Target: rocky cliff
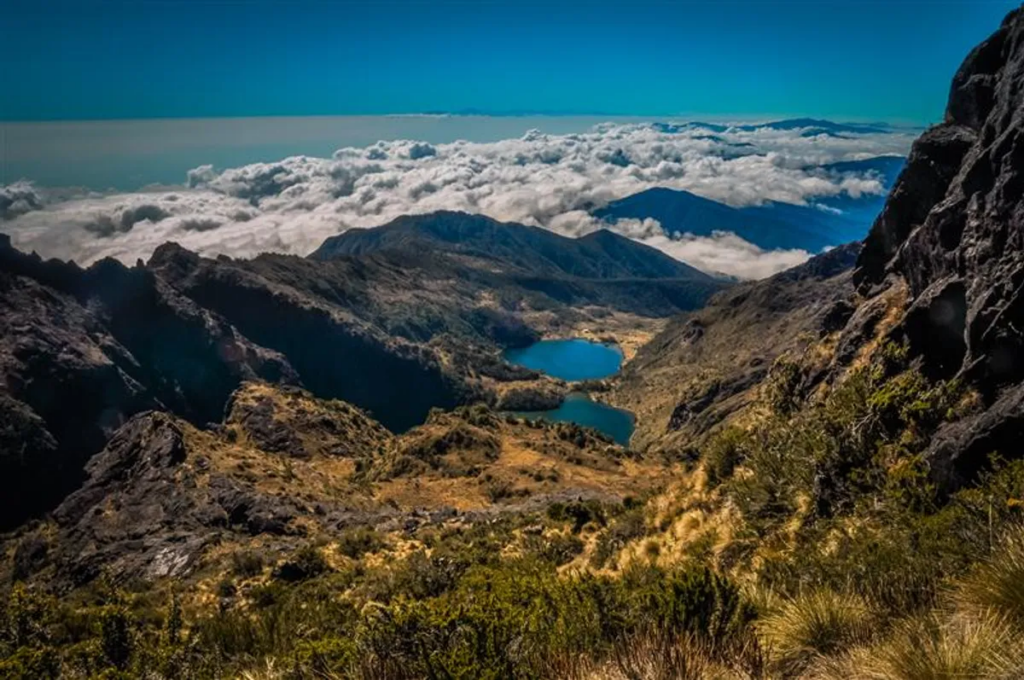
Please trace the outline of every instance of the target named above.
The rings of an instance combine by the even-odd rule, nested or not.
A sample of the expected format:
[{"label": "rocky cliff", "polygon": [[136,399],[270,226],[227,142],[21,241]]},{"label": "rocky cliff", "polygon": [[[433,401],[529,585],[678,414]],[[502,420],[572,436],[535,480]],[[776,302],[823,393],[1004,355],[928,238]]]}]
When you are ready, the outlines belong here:
[{"label": "rocky cliff", "polygon": [[11,527],[30,515],[52,506],[81,482],[84,462],[102,448],[108,437],[132,415],[145,409],[167,409],[197,424],[220,420],[227,397],[243,380],[260,378],[290,384],[299,379],[283,355],[253,344],[219,316],[193,303],[143,267],[129,268],[109,260],[84,270],[70,263],[44,260],[15,251],[4,237],[0,242],[0,493],[5,499],[0,526]]},{"label": "rocky cliff", "polygon": [[288,553],[309,539],[335,537],[352,527],[378,527],[385,531],[409,531],[462,517],[468,521],[536,510],[555,500],[586,498],[613,500],[646,490],[659,476],[660,467],[631,460],[622,448],[581,428],[565,424],[547,425],[501,417],[480,405],[432,415],[426,423],[397,437],[358,408],[337,400],[320,400],[301,389],[246,381],[232,396],[224,420],[201,429],[167,412],[147,411],[131,417],[87,464],[85,483],[60,503],[47,521],[27,526],[0,544],[11,556],[10,564],[0,566],[0,577],[45,577],[50,584],[66,589],[87,583],[104,573],[117,581],[187,576],[224,558],[223,545],[253,545],[268,553]]},{"label": "rocky cliff", "polygon": [[635,444],[668,448],[685,446],[754,400],[773,361],[780,356],[803,364],[805,397],[819,380],[833,382],[887,341],[906,345],[921,371],[932,379],[959,378],[979,393],[982,407],[971,416],[946,425],[935,434],[925,456],[932,478],[944,491],[952,491],[973,478],[994,453],[1018,458],[1017,442],[1024,431],[1024,108],[1024,20],[1020,10],[1010,13],[998,31],[971,52],[953,79],[945,119],[920,136],[861,250],[851,275],[840,266],[811,270],[827,262],[852,264],[853,248],[824,255],[779,276],[721,293],[704,309],[677,319],[626,367],[613,399],[641,414]]},{"label": "rocky cliff", "polygon": [[937,435],[928,455],[936,479],[950,489],[971,477],[994,451],[1016,456],[1024,423],[1024,201],[1024,19],[1019,9],[1008,16],[998,31],[972,51],[954,77],[944,122],[930,129],[918,140],[884,210],[867,239],[853,277],[861,292],[870,300],[905,282],[909,293],[908,309],[892,335],[905,339],[930,373],[940,377],[960,376],[981,393],[986,409],[972,419],[951,425]]}]

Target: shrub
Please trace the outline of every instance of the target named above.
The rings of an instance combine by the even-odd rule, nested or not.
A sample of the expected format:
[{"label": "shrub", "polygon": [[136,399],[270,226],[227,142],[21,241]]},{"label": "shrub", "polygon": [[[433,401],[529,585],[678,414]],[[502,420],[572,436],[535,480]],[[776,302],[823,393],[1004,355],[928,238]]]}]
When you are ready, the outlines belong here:
[{"label": "shrub", "polygon": [[648,530],[646,525],[644,507],[638,507],[622,513],[614,520],[610,527],[599,536],[594,551],[591,556],[590,563],[592,567],[603,568],[614,554],[622,549],[631,541],[647,535]]},{"label": "shrub", "polygon": [[779,357],[771,368],[763,386],[764,399],[770,409],[776,414],[784,417],[790,415],[797,409],[800,399],[799,390],[803,377],[800,365],[783,357]]},{"label": "shrub", "polygon": [[511,482],[504,479],[490,478],[483,480],[484,493],[492,503],[496,503],[504,499],[512,497],[516,493]]},{"label": "shrub", "polygon": [[241,578],[251,578],[261,574],[264,567],[264,559],[258,552],[245,550],[236,552],[232,555],[232,572],[237,576]]},{"label": "shrub", "polygon": [[586,526],[591,523],[603,526],[607,523],[607,514],[601,503],[595,500],[578,500],[565,504],[556,501],[547,507],[547,518],[557,522],[572,522],[572,533],[577,534]]},{"label": "shrub", "polygon": [[561,566],[570,562],[584,551],[584,542],[576,535],[559,533],[548,536],[527,536],[524,542],[526,551],[531,554],[556,566]]},{"label": "shrub", "polygon": [[611,680],[657,679],[688,680],[703,680],[711,675],[715,655],[710,643],[698,640],[691,636],[675,637],[656,632],[633,635],[614,645],[610,661],[601,677]]},{"label": "shrub", "polygon": [[329,566],[320,551],[315,546],[307,545],[299,550],[288,560],[277,566],[274,571],[274,578],[284,581],[293,582],[309,579],[328,571]]},{"label": "shrub", "polygon": [[715,487],[732,476],[736,466],[743,460],[743,445],[747,435],[740,429],[736,427],[730,427],[720,432],[709,441],[704,450],[705,468],[709,486]]},{"label": "shrub", "polygon": [[542,676],[553,659],[577,658],[584,655],[606,656],[616,642],[641,631],[656,631],[670,637],[689,635],[707,645],[724,644],[742,634],[751,614],[734,585],[702,568],[676,572],[649,567],[631,570],[620,579],[582,575],[563,579],[541,563],[518,559],[493,567],[471,569],[453,590],[434,600],[399,601],[389,606],[369,609],[357,632],[356,643],[363,656],[389,663],[402,674],[388,677],[513,678]]},{"label": "shrub", "polygon": [[369,527],[359,527],[344,532],[338,537],[337,548],[339,553],[351,559],[358,559],[368,553],[378,552],[386,547],[387,543],[377,531]]},{"label": "shrub", "polygon": [[103,654],[109,665],[120,670],[125,670],[130,660],[134,646],[134,636],[131,616],[126,606],[120,603],[106,605],[100,612],[99,620],[101,645]]},{"label": "shrub", "polygon": [[446,555],[443,551],[436,550],[429,554],[421,550],[414,552],[400,562],[372,575],[362,587],[364,597],[369,600],[388,602],[402,598],[417,600],[437,597],[453,589],[470,564],[463,556]]}]

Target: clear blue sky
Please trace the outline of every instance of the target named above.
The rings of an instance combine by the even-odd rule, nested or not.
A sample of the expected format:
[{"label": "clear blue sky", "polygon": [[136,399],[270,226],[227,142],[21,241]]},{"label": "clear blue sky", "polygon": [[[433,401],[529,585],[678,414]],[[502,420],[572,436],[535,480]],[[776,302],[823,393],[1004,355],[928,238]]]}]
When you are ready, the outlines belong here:
[{"label": "clear blue sky", "polygon": [[1017,3],[1006,0],[791,0],[787,2],[752,0],[509,2],[502,0],[388,0],[372,2],[349,0],[120,0],[0,0],[0,119],[11,120],[401,113],[447,111],[583,113],[725,117],[804,115],[848,119],[884,119],[923,123],[940,119],[951,76],[970,48],[990,33]]}]

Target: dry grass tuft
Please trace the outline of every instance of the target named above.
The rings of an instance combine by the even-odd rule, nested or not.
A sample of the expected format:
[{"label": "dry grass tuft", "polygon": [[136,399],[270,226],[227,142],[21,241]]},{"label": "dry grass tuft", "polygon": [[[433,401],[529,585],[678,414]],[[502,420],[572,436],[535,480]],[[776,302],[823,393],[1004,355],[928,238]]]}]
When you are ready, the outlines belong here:
[{"label": "dry grass tuft", "polygon": [[981,564],[963,580],[954,595],[954,600],[959,608],[964,611],[978,613],[991,611],[1007,618],[1017,625],[1024,626],[1024,532],[1017,532],[1007,537],[989,559]]},{"label": "dry grass tuft", "polygon": [[756,625],[765,647],[773,650],[773,663],[786,675],[797,673],[820,656],[837,654],[867,642],[873,634],[873,613],[864,601],[857,597],[823,590],[800,596],[782,603]]},{"label": "dry grass tuft", "polygon": [[809,676],[829,680],[955,680],[966,678],[981,680],[1018,680],[1024,676],[1024,650],[1019,633],[1005,618],[992,614],[985,616],[955,615],[950,618],[935,612],[903,622],[884,642],[872,647],[860,649],[842,658],[823,661]]},{"label": "dry grass tuft", "polygon": [[673,636],[658,632],[650,633],[632,636],[615,645],[607,659],[602,664],[593,664],[585,659],[573,659],[568,663],[559,663],[550,668],[551,676],[565,680],[734,680],[763,677],[763,659],[754,638],[747,639],[748,644],[732,643],[727,650],[717,649],[713,643],[693,636]]}]

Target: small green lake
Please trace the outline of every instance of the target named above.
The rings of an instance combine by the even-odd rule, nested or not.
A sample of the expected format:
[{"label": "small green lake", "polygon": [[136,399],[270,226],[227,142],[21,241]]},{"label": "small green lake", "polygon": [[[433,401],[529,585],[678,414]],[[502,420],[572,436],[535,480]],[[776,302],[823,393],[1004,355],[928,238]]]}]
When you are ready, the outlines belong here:
[{"label": "small green lake", "polygon": [[[581,339],[566,339],[562,340],[543,340],[524,348],[507,350],[503,357],[510,363],[520,365],[568,381],[592,380],[608,377],[618,372],[623,360],[622,352],[615,345],[592,342]],[[634,416],[629,412],[590,399],[585,393],[572,392],[558,408],[546,411],[518,412],[519,416],[540,418],[557,422],[570,422],[593,428],[604,433],[621,445],[627,445],[634,429]]]}]

